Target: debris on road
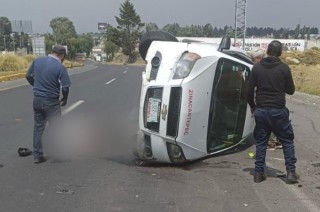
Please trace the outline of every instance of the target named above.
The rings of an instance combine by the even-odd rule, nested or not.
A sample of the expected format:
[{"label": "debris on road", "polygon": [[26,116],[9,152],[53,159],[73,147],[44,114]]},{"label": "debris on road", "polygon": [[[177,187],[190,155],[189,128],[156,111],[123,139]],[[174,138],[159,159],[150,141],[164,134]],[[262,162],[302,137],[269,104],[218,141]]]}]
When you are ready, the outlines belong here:
[{"label": "debris on road", "polygon": [[245,203],[244,202],[244,206],[247,207],[249,205]]},{"label": "debris on road", "polygon": [[248,155],[250,159],[254,159],[255,155],[253,151],[249,151],[248,154]]},{"label": "debris on road", "polygon": [[2,164],[0,164],[0,168],[3,168],[5,166]]},{"label": "debris on road", "polygon": [[145,165],[145,161],[138,159],[136,161],[136,165],[139,166],[144,166]]},{"label": "debris on road", "polygon": [[30,149],[26,148],[19,147],[17,151],[19,156],[21,157],[25,157],[31,155],[32,155],[32,151]]},{"label": "debris on road", "polygon": [[69,195],[74,194],[74,191],[68,189],[63,186],[58,186],[58,191],[57,189],[56,194],[62,194]]}]

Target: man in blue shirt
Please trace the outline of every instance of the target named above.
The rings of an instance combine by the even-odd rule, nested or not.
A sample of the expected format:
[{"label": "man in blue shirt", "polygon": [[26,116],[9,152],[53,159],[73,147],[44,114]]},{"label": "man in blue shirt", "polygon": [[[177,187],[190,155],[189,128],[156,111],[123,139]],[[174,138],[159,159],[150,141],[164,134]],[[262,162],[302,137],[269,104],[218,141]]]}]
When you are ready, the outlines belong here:
[{"label": "man in blue shirt", "polygon": [[[34,163],[38,164],[46,161],[46,159],[43,155],[42,142],[42,137],[47,121],[51,122],[55,119],[61,117],[61,110],[60,106],[66,106],[71,83],[66,69],[62,64],[66,55],[66,47],[59,45],[55,45],[52,50],[52,54],[45,57],[40,57],[33,61],[26,75],[26,79],[33,87],[34,98],[33,102],[34,116],[33,148]],[[60,88],[62,92],[62,98],[60,101]]]}]

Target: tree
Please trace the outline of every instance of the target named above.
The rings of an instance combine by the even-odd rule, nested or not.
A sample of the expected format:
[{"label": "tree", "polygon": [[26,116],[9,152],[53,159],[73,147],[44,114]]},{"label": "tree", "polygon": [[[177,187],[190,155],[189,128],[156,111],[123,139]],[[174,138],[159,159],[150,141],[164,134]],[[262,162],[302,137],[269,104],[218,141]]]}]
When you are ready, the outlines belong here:
[{"label": "tree", "polygon": [[55,37],[51,34],[47,33],[49,34],[47,34],[43,37],[45,37],[45,42],[46,54],[50,54],[53,46],[55,45]]},{"label": "tree", "polygon": [[81,52],[82,52],[80,48],[80,43],[78,38],[72,37],[67,40],[68,52],[67,57],[70,59],[74,59],[76,54],[76,53]]},{"label": "tree", "polygon": [[0,38],[1,42],[0,42],[2,51],[3,50],[10,49],[12,49],[12,37],[10,36],[11,32],[12,34],[11,23],[7,17],[0,17]]},{"label": "tree", "polygon": [[94,42],[92,36],[88,35],[82,35],[78,37],[78,41],[79,47],[78,52],[82,53],[86,53],[86,55],[90,55],[91,52],[94,45]]},{"label": "tree", "polygon": [[5,35],[10,35],[12,32],[12,28],[11,23],[7,17],[0,17],[0,34]]},{"label": "tree", "polygon": [[107,40],[113,42],[115,44],[119,47],[123,46],[122,45],[122,35],[121,35],[122,33],[116,28],[111,27],[109,28],[108,29],[107,36]]},{"label": "tree", "polygon": [[157,25],[158,24],[152,23],[147,23],[145,26],[145,31],[147,32],[154,31],[159,29]]},{"label": "tree", "polygon": [[294,31],[294,39],[298,39],[299,38],[301,29],[300,28],[300,24],[298,24]]},{"label": "tree", "polygon": [[205,37],[214,37],[214,31],[212,25],[208,23],[208,24],[205,25],[203,29],[203,33]]},{"label": "tree", "polygon": [[175,24],[168,24],[163,27],[163,30],[170,33],[175,36],[177,36],[179,32],[181,29],[179,24],[177,23],[173,23]]},{"label": "tree", "polygon": [[107,55],[107,61],[111,61],[114,57],[115,53],[118,51],[119,47],[117,45],[110,41],[105,41],[104,44],[104,50]]},{"label": "tree", "polygon": [[67,44],[67,40],[71,38],[77,37],[76,31],[72,21],[65,17],[56,17],[50,21],[50,27],[51,27],[53,31],[53,35],[54,35],[56,40],[58,44],[65,45]]},{"label": "tree", "polygon": [[126,0],[125,2],[121,4],[119,17],[117,16],[115,17],[118,24],[118,29],[120,30],[120,34],[122,41],[121,43],[122,51],[125,55],[129,56],[128,62],[131,63],[135,61],[136,57],[136,46],[137,42],[141,36],[142,32],[141,33],[142,28],[144,25],[141,21],[140,16],[137,14],[133,4],[129,1],[131,0]]}]

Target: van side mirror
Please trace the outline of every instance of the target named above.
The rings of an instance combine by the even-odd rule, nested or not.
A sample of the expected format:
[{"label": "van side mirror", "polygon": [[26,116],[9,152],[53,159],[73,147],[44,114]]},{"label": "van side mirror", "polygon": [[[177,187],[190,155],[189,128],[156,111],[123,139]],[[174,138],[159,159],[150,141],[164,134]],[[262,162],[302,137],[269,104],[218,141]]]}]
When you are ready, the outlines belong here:
[{"label": "van side mirror", "polygon": [[231,46],[231,38],[228,36],[223,36],[223,37],[218,48],[218,51],[222,52],[224,50],[229,50]]}]

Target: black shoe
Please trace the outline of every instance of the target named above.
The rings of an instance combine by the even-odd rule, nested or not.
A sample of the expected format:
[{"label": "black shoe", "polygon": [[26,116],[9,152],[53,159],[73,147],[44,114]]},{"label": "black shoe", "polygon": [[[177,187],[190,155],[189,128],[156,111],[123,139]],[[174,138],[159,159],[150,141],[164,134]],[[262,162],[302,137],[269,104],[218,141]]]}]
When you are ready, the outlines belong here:
[{"label": "black shoe", "polygon": [[298,183],[299,178],[300,178],[298,174],[294,171],[288,171],[287,174],[287,184],[293,184]]},{"label": "black shoe", "polygon": [[41,163],[46,162],[47,159],[43,156],[39,156],[39,157],[34,159],[34,163],[36,164],[40,164]]},{"label": "black shoe", "polygon": [[261,183],[261,182],[266,180],[266,176],[265,173],[258,172],[254,174],[254,182],[257,183]]}]

